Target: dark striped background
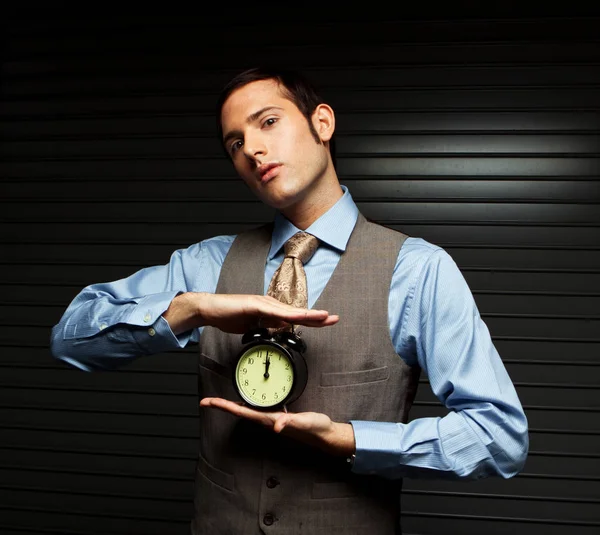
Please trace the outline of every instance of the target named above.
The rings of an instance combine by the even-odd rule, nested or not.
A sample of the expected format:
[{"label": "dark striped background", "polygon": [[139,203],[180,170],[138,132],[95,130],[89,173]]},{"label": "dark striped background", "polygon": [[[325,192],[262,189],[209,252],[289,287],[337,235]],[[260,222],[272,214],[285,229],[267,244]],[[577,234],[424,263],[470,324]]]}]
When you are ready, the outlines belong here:
[{"label": "dark striped background", "polygon": [[[23,9],[4,20],[0,114],[0,210],[0,532],[4,534],[183,534],[189,531],[196,445],[197,388],[194,349],[148,357],[115,373],[84,374],[52,360],[48,348],[50,330],[75,294],[87,284],[120,278],[148,265],[165,263],[173,250],[217,234],[234,233],[269,219],[273,213],[251,197],[221,154],[214,127],[213,106],[221,84],[240,69],[266,59],[283,60],[314,78],[337,113],[338,172],[366,216],[445,247],[461,267],[517,389],[530,421],[531,452],[524,472],[514,479],[467,482],[406,481],[403,506],[405,532],[419,535],[542,534],[592,535],[600,532],[600,156],[600,18],[592,13],[513,12],[509,2],[484,13],[468,9],[407,9],[404,20],[381,14],[299,10],[295,16],[235,9],[219,18],[154,13],[117,16]],[[424,379],[412,417],[445,414]]]}]

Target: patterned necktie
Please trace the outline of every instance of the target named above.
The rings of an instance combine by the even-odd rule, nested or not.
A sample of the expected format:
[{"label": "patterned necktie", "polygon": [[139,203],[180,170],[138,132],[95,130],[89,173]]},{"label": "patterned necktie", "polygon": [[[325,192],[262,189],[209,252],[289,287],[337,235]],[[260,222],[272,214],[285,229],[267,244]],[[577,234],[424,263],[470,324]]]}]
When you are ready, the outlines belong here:
[{"label": "patterned necktie", "polygon": [[283,302],[297,307],[308,308],[308,297],[306,275],[303,266],[312,256],[317,249],[319,241],[316,237],[304,232],[298,232],[287,241],[284,246],[285,257],[278,269],[274,274],[268,287],[267,294]]}]

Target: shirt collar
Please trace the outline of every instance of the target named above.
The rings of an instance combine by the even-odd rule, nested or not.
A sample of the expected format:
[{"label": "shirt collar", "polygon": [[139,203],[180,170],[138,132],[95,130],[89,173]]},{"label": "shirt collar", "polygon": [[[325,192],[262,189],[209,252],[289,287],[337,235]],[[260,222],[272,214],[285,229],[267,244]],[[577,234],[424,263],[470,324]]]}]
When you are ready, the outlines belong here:
[{"label": "shirt collar", "polygon": [[[330,209],[305,230],[316,237],[322,242],[344,253],[347,243],[356,223],[358,216],[358,209],[347,187],[342,184],[343,195]],[[271,246],[269,251],[268,260],[276,256],[287,240],[300,230],[281,214],[277,213],[275,217]]]}]

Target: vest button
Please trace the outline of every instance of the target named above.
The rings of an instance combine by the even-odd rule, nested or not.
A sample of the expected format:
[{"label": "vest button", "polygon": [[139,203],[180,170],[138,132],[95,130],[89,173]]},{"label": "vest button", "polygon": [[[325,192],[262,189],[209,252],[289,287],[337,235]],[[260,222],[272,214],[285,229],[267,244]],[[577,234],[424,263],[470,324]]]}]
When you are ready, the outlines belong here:
[{"label": "vest button", "polygon": [[271,477],[267,479],[266,484],[268,488],[272,489],[279,485],[280,483],[278,479],[274,477]]},{"label": "vest button", "polygon": [[264,516],[263,520],[264,524],[269,526],[273,524],[274,522],[274,517],[272,514],[268,513]]}]

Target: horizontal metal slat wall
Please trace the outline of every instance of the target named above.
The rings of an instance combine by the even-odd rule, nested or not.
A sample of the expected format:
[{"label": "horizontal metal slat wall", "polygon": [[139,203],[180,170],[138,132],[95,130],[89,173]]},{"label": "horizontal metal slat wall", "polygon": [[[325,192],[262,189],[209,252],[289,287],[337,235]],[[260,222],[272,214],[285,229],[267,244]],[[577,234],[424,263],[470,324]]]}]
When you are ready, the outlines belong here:
[{"label": "horizontal metal slat wall", "polygon": [[[269,219],[273,213],[252,198],[221,154],[214,130],[213,104],[221,84],[239,69],[262,59],[283,59],[314,78],[337,113],[338,173],[368,217],[445,247],[462,270],[522,400],[530,422],[531,452],[524,472],[514,479],[465,482],[406,480],[403,502],[404,531],[413,534],[592,534],[600,529],[600,328],[600,158],[600,49],[597,16],[516,17],[507,12],[476,17],[465,11],[452,18],[452,12],[397,20],[340,13],[308,26],[308,15],[258,17],[244,11],[235,21],[165,16],[88,18],[31,14],[14,17],[4,33],[0,112],[1,258],[0,265],[0,529],[1,533],[120,534],[189,533],[197,435],[197,392],[194,348],[145,358],[115,373],[84,374],[53,361],[48,350],[49,332],[75,294],[88,283],[119,279],[147,265],[166,263],[172,251],[217,234],[234,233]],[[424,377],[411,418],[445,414]]]}]

